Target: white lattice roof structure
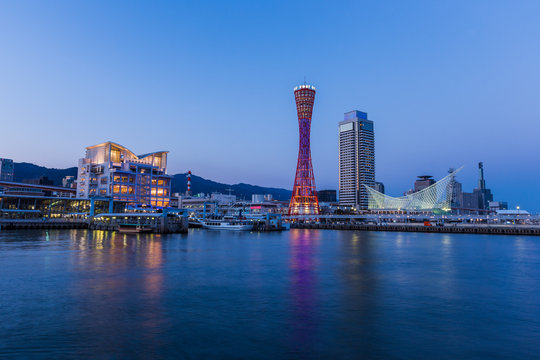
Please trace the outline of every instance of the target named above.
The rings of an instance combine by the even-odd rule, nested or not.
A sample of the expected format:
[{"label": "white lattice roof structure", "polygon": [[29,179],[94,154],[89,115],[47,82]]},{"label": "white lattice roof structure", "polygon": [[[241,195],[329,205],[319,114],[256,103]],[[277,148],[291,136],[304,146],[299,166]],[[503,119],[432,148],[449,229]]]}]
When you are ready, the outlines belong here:
[{"label": "white lattice roof structure", "polygon": [[370,187],[366,186],[368,193],[368,208],[382,210],[430,210],[439,209],[449,211],[451,207],[453,184],[456,173],[463,169],[461,167],[435,183],[417,192],[401,197],[392,197],[379,192]]}]

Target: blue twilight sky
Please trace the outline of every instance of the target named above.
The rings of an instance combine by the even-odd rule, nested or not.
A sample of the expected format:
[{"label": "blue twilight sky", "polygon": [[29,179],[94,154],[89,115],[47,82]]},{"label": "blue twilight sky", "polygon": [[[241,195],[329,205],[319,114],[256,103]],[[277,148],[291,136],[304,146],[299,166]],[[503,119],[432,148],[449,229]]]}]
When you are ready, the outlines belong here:
[{"label": "blue twilight sky", "polygon": [[343,113],[354,109],[366,111],[375,122],[377,180],[382,181],[390,195],[399,195],[411,187],[417,174],[430,174],[440,179],[450,167],[466,166],[458,178],[469,192],[477,182],[477,161],[484,161],[487,184],[498,199],[538,212],[539,202],[540,68],[540,1],[192,1],[0,1],[0,156],[55,167],[75,166],[85,147],[112,139],[138,153],[169,149],[169,173],[191,171],[200,176],[227,183],[245,182],[266,186],[292,188],[299,136],[292,87],[306,80],[318,88],[312,124],[312,157],[318,189],[337,189],[337,123],[343,119]]}]

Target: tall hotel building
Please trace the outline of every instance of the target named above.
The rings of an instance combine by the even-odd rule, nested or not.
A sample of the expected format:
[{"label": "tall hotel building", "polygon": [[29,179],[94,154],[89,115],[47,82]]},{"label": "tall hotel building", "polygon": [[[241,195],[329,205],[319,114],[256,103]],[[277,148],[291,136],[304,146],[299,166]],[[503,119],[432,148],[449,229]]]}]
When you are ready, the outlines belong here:
[{"label": "tall hotel building", "polygon": [[371,187],[375,187],[374,126],[373,121],[367,119],[367,113],[355,110],[344,114],[344,121],[339,123],[339,204],[364,209],[368,209],[368,196],[367,191],[363,185]]},{"label": "tall hotel building", "polygon": [[111,142],[108,142],[86,148],[86,157],[79,160],[78,169],[77,196],[81,198],[98,197],[111,197],[117,200],[122,200],[132,204],[160,207],[167,207],[169,203],[171,183],[171,176],[166,174],[167,160],[167,151],[162,151],[141,155],[137,155],[121,145]]}]

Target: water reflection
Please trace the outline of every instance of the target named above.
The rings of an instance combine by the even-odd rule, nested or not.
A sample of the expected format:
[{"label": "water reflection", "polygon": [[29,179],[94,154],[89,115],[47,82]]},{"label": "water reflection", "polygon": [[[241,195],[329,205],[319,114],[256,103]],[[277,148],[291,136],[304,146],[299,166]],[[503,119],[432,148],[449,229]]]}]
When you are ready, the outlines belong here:
[{"label": "water reflection", "polygon": [[292,333],[290,337],[290,342],[291,351],[296,354],[303,353],[309,353],[313,347],[313,342],[318,324],[317,313],[317,298],[316,289],[317,281],[315,271],[317,266],[316,251],[320,237],[320,230],[294,229],[290,231],[290,241],[291,295],[292,317],[290,326]]},{"label": "water reflection", "polygon": [[537,358],[539,344],[540,314],[540,243],[533,237],[365,232],[358,231],[294,230],[280,233],[234,234],[223,232],[192,231],[187,235],[125,235],[104,231],[0,231],[0,358],[84,358],[280,358],[368,359],[433,358]]},{"label": "water reflection", "polygon": [[[163,241],[158,234],[124,234],[102,231],[92,231],[72,237],[72,247],[80,251],[72,252],[74,270],[77,274],[74,297],[81,299],[79,306],[77,328],[91,339],[99,339],[116,336],[117,333],[129,333],[134,330],[127,328],[124,318],[136,318],[136,327],[145,334],[145,339],[140,339],[146,353],[151,354],[158,352],[161,342],[158,329],[163,329],[167,321],[164,315],[162,294],[164,285],[163,263],[164,265]],[[114,353],[115,344],[104,341],[103,344],[89,344],[102,349],[103,353]],[[127,337],[126,341],[134,341]]]},{"label": "water reflection", "polygon": [[368,356],[373,355],[374,339],[377,335],[378,330],[376,325],[379,311],[379,302],[377,288],[377,276],[375,267],[376,251],[376,243],[373,232],[356,232],[351,233],[339,232],[340,248],[340,256],[343,260],[340,273],[338,277],[342,279],[343,283],[342,299],[340,309],[340,322],[338,341],[344,349]]}]

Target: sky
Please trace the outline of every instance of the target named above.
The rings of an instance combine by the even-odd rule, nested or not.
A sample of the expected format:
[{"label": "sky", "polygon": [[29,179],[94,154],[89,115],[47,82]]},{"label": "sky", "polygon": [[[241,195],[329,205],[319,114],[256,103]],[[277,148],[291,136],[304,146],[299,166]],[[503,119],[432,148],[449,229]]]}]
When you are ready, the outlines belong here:
[{"label": "sky", "polygon": [[413,186],[416,175],[430,174],[438,179],[446,175],[449,167],[465,166],[458,178],[467,192],[477,185],[477,163],[483,160],[487,186],[492,189],[495,199],[536,212],[540,211],[540,160],[538,156],[540,128],[540,1],[224,1],[0,1],[0,156],[57,168],[76,166],[88,146],[113,140],[140,154],[161,150],[169,150],[169,173],[188,172],[224,183],[244,183],[292,189],[298,152],[298,130],[293,87],[306,81],[317,88],[311,132],[313,168],[318,189],[338,189],[337,124],[348,110],[366,111],[375,124],[377,181],[384,182],[387,194],[398,196]]}]

